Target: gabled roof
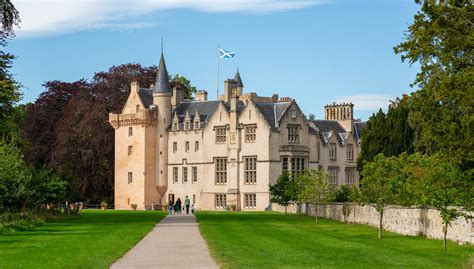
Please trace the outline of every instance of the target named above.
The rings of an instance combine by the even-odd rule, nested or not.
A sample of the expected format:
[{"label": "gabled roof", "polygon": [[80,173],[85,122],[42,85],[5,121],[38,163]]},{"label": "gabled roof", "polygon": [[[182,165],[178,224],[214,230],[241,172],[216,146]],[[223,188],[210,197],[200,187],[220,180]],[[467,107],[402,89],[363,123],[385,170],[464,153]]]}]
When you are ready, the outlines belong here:
[{"label": "gabled roof", "polygon": [[291,104],[291,102],[279,102],[275,103],[271,102],[257,102],[259,103],[255,103],[255,104],[257,108],[264,117],[267,122],[271,127],[272,131],[276,131],[278,128],[278,124],[281,117]]},{"label": "gabled roof", "polygon": [[152,93],[153,95],[153,89],[145,88],[140,88],[138,92],[138,94],[144,106],[148,109],[153,103],[153,98]]},{"label": "gabled roof", "polygon": [[333,120],[313,120],[314,125],[317,127],[320,132],[328,132],[333,131],[339,133],[345,133],[345,131],[344,129],[337,121]]}]

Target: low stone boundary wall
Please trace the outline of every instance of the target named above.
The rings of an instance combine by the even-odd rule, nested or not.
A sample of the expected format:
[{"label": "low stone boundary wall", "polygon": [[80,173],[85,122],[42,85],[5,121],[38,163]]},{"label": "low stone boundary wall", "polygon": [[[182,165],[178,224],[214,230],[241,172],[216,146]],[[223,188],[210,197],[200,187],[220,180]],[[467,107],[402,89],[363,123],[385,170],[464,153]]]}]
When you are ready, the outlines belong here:
[{"label": "low stone boundary wall", "polygon": [[[387,206],[384,212],[383,221],[383,229],[404,235],[415,235],[426,236],[427,238],[442,239],[443,235],[442,222],[438,210],[434,209],[420,208],[406,208],[398,206]],[[353,203],[333,203],[326,205],[318,205],[318,216],[321,217],[351,223],[364,224],[378,228],[379,214],[372,206],[363,206]],[[456,221],[452,222],[448,229],[447,238],[460,244],[469,243],[474,245],[474,223],[472,219],[467,220],[463,217],[459,217]],[[303,213],[310,216],[315,216],[315,205],[290,205],[288,208],[288,213]],[[285,212],[285,208],[277,204],[272,204],[272,211]]]}]

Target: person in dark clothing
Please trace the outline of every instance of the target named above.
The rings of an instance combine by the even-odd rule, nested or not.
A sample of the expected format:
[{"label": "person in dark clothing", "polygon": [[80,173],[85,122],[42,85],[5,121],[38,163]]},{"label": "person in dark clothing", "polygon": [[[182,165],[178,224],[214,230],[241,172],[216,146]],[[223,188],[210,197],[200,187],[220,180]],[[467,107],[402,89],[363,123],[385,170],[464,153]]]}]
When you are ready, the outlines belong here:
[{"label": "person in dark clothing", "polygon": [[175,212],[177,213],[181,213],[181,206],[182,202],[181,202],[180,198],[178,198],[175,204]]},{"label": "person in dark clothing", "polygon": [[170,200],[168,206],[169,214],[173,214],[173,211],[174,205],[172,200]]}]

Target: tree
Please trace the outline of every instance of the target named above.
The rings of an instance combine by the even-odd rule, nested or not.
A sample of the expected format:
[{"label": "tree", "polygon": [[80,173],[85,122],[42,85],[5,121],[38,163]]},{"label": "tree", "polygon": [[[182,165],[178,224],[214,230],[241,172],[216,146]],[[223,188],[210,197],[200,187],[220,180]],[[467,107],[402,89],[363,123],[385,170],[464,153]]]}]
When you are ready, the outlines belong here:
[{"label": "tree", "polygon": [[298,201],[314,204],[315,208],[315,219],[317,223],[317,214],[318,216],[317,206],[321,204],[326,204],[330,195],[331,189],[327,180],[327,176],[324,171],[320,170],[313,169],[300,174],[296,177],[296,183],[297,195]]},{"label": "tree", "polygon": [[269,186],[270,195],[272,196],[271,201],[285,207],[285,214],[287,214],[287,207],[295,201],[297,200],[294,182],[290,176],[288,172],[285,172],[277,178],[277,182],[273,185]]},{"label": "tree", "polygon": [[417,190],[423,205],[427,205],[437,209],[444,224],[443,231],[443,247],[445,255],[446,253],[446,239],[448,228],[452,222],[461,216],[468,218],[473,216],[467,212],[472,212],[474,204],[474,182],[472,178],[472,174],[462,172],[458,164],[452,161],[451,157],[441,154],[437,154],[430,156],[426,155],[422,156],[419,167],[413,168],[419,179]]},{"label": "tree", "polygon": [[397,156],[403,152],[413,153],[413,129],[408,125],[409,103],[410,99],[406,94],[402,98],[398,98],[389,105],[386,115],[381,109],[377,114],[372,115],[369,119],[366,126],[362,132],[361,153],[357,159],[359,171],[362,171],[364,162],[371,162],[377,154],[382,153],[386,156]]},{"label": "tree", "polygon": [[176,87],[182,90],[184,90],[185,93],[184,98],[188,100],[192,100],[193,99],[193,95],[197,92],[197,88],[195,86],[191,85],[191,82],[185,77],[178,74],[176,74],[170,78],[170,84],[172,88],[176,88]]},{"label": "tree", "polygon": [[315,121],[316,120],[316,116],[312,113],[310,113],[308,118],[310,119],[308,120]]},{"label": "tree", "polygon": [[474,6],[471,0],[426,1],[416,0],[415,2],[421,5],[421,8],[414,17],[414,22],[409,26],[405,40],[394,48],[395,53],[400,54],[402,61],[407,61],[411,64],[419,63],[421,68],[412,86],[416,86],[420,89],[412,94],[410,104],[409,122],[414,131],[414,145],[416,151],[431,154],[438,152],[446,152],[452,156],[459,156],[458,160],[462,170],[472,169],[474,165],[474,109],[474,50],[472,44],[474,14]]},{"label": "tree", "polygon": [[383,225],[383,216],[386,205],[395,201],[397,196],[397,190],[395,189],[397,176],[400,174],[394,161],[395,157],[386,158],[382,152],[375,157],[373,162],[367,162],[364,164],[364,168],[362,172],[363,177],[361,180],[361,184],[359,196],[361,203],[368,204],[374,207],[379,214],[378,237],[381,240]]},{"label": "tree", "polygon": [[33,171],[32,176],[32,180],[30,181],[29,188],[31,191],[31,195],[29,198],[29,206],[32,208],[37,208],[49,204],[54,204],[63,201],[66,195],[67,182],[55,174],[50,170],[44,168],[40,168]]},{"label": "tree", "polygon": [[31,172],[26,163],[22,160],[20,150],[16,147],[16,143],[12,142],[7,143],[5,140],[0,140],[0,211],[17,211],[25,207],[26,203],[31,191],[29,188],[32,176]]},{"label": "tree", "polygon": [[2,25],[0,32],[0,45],[4,46],[8,38],[14,37],[14,32],[13,27],[18,26],[21,21],[19,15],[18,11],[10,0],[2,0],[0,4],[0,18]]}]

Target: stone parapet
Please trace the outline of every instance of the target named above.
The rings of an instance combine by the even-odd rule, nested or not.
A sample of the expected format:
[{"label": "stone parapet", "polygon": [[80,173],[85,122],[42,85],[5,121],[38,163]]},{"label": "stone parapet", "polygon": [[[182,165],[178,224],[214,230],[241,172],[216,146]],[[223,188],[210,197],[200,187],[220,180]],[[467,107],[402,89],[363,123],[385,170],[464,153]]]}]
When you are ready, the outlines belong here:
[{"label": "stone parapet", "polygon": [[121,114],[109,113],[109,122],[111,126],[115,129],[119,128],[121,126],[129,126],[138,125],[143,127],[155,125],[157,121],[157,109],[144,109],[135,113]]}]

